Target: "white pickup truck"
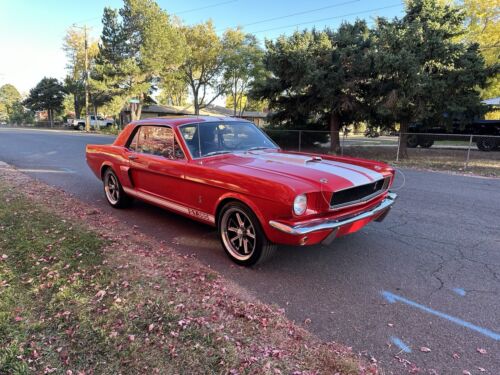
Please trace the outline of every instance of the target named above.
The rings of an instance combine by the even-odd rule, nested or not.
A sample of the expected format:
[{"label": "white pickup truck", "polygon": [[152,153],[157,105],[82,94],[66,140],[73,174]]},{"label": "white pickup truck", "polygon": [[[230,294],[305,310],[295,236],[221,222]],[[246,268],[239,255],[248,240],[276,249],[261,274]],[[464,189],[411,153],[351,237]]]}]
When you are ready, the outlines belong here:
[{"label": "white pickup truck", "polygon": [[[105,119],[101,116],[97,116],[91,115],[90,118],[90,125],[91,129],[106,127],[110,126],[114,124],[114,121],[111,119]],[[75,129],[81,130],[85,130],[85,118],[80,118],[82,119],[77,119],[69,120],[68,123]]]}]

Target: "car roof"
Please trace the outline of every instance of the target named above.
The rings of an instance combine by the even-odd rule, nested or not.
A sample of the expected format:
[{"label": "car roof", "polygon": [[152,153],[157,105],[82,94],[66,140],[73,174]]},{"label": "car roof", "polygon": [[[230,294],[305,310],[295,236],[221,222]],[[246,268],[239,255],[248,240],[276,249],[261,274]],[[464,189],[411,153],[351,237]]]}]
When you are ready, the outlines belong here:
[{"label": "car roof", "polygon": [[152,124],[163,125],[178,126],[186,124],[205,122],[223,121],[232,122],[250,122],[246,120],[239,118],[220,116],[205,116],[183,115],[178,115],[176,116],[166,116],[151,118],[142,119],[135,122],[136,125]]}]

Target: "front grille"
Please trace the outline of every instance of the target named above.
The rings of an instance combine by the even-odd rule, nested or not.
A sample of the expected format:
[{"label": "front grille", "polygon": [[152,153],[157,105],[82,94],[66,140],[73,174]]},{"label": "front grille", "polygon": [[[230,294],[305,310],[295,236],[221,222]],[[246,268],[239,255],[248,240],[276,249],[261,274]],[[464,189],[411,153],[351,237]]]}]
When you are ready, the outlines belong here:
[{"label": "front grille", "polygon": [[330,204],[331,208],[338,208],[354,204],[361,203],[370,199],[378,195],[387,189],[389,185],[390,179],[389,177],[371,183],[350,188],[335,192],[333,194]]}]

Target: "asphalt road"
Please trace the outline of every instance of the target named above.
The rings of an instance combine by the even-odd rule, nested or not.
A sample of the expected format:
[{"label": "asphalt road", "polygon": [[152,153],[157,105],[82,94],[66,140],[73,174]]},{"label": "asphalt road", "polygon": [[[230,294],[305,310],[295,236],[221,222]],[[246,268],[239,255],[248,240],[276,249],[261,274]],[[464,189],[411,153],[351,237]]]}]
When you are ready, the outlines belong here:
[{"label": "asphalt road", "polygon": [[[245,288],[263,301],[276,304],[285,309],[287,315],[298,322],[309,320],[308,328],[323,339],[340,342],[353,347],[355,351],[375,357],[388,374],[404,374],[412,368],[406,360],[421,369],[421,373],[462,374],[465,369],[472,374],[500,374],[500,180],[405,170],[406,184],[398,191],[399,200],[384,223],[372,223],[360,232],[337,240],[327,247],[318,246],[302,248],[282,247],[271,261],[255,269],[236,268],[225,256],[213,229],[176,215],[139,202],[127,210],[113,210],[105,203],[100,183],[85,165],[84,152],[86,143],[111,143],[112,137],[66,132],[0,129],[0,160],[11,164],[39,179],[70,192],[76,197],[100,208],[148,234],[169,243],[182,254],[191,254]],[[395,186],[403,184],[399,177]],[[423,346],[431,351],[421,351]]]}]

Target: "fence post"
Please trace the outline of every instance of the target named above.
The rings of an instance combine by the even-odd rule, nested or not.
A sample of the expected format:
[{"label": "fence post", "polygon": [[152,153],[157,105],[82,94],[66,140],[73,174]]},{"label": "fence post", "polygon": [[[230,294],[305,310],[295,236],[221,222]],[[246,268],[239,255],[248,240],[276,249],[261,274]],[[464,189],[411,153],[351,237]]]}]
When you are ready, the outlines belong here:
[{"label": "fence post", "polygon": [[467,170],[469,161],[470,159],[470,152],[472,145],[473,137],[472,133],[470,136],[468,149],[467,154],[466,162],[465,163],[464,167],[464,171]]},{"label": "fence post", "polygon": [[299,140],[298,151],[301,152],[301,146],[302,134],[302,130],[299,130]]},{"label": "fence post", "polygon": [[397,149],[396,162],[399,162],[400,145],[401,143],[401,132],[399,132],[398,137],[398,145]]}]

